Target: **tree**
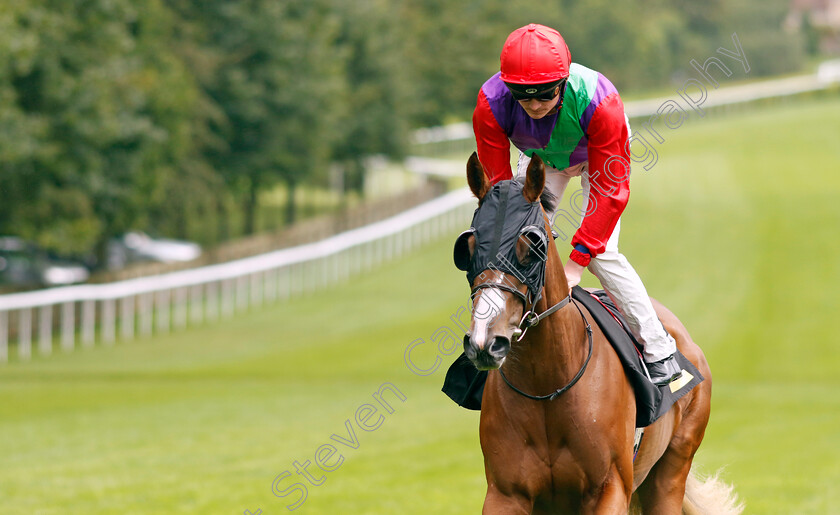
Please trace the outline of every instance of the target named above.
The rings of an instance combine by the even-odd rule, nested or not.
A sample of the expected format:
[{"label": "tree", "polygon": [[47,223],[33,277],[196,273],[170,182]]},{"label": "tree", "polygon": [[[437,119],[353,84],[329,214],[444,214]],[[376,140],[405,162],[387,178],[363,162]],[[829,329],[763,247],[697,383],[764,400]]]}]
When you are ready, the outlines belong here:
[{"label": "tree", "polygon": [[393,23],[392,7],[385,0],[372,0],[364,2],[348,2],[336,0],[336,8],[341,24],[336,44],[345,61],[345,87],[341,97],[346,106],[342,111],[345,116],[339,123],[341,130],[334,145],[333,158],[342,165],[344,190],[363,192],[365,175],[364,158],[374,154],[384,155],[395,160],[405,156],[408,133],[408,116],[412,99],[412,84],[403,65],[403,55],[400,48],[400,25]]},{"label": "tree", "polygon": [[3,173],[3,190],[21,195],[2,211],[3,230],[12,230],[55,251],[80,253],[97,246],[101,258],[108,238],[142,221],[148,200],[159,182],[161,172],[176,167],[191,142],[188,127],[192,88],[181,64],[167,50],[166,31],[171,19],[159,0],[93,0],[85,2],[62,2],[55,0],[38,0],[12,11],[11,36],[16,48],[22,40],[26,50],[9,53],[2,78],[3,110],[6,121],[19,121],[24,130],[17,140],[4,138],[2,144],[8,154],[10,145],[30,144],[6,162],[8,173]]},{"label": "tree", "polygon": [[205,55],[214,56],[215,61],[204,74],[197,71],[198,60],[189,61],[204,92],[221,115],[210,120],[209,129],[215,144],[204,146],[204,155],[239,199],[245,215],[244,232],[251,235],[256,229],[256,215],[260,191],[280,180],[286,183],[289,193],[287,221],[293,221],[295,213],[294,195],[297,185],[324,171],[330,158],[330,147],[340,129],[336,123],[340,116],[343,79],[342,61],[334,46],[339,24],[322,0],[297,0],[278,2],[270,0],[251,0],[233,3],[217,0],[200,3],[184,2],[177,4],[183,18],[196,21],[202,29],[201,42]]},{"label": "tree", "polygon": [[491,74],[498,70],[500,50],[507,34],[516,27],[508,27],[510,7],[499,1],[483,2],[451,2],[444,0],[405,0],[395,14],[402,33],[405,66],[409,67],[415,95],[411,101],[411,121],[414,126],[436,125],[453,120],[461,120],[469,117],[474,107],[478,89]]}]

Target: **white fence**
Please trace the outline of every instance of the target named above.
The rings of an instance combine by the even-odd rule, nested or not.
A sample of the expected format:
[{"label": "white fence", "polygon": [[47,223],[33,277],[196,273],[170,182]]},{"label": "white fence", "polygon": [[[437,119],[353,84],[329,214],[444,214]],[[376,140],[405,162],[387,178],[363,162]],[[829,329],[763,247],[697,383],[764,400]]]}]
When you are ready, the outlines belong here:
[{"label": "white fence", "polygon": [[180,329],[231,316],[252,306],[273,302],[304,294],[338,283],[416,248],[424,243],[468,225],[474,208],[474,199],[467,188],[450,193],[385,220],[316,242],[230,262],[188,270],[112,283],[71,286],[0,296],[0,362],[8,362],[11,347],[19,360],[31,359],[34,339],[40,355],[51,354],[56,339],[63,351],[72,351],[78,344],[88,348],[99,342],[106,345],[122,340]]}]

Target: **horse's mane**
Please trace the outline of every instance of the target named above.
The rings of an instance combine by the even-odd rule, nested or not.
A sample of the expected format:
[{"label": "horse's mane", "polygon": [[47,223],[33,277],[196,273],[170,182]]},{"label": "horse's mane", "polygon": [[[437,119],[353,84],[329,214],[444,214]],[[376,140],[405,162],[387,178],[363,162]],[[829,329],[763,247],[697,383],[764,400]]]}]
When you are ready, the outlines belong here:
[{"label": "horse's mane", "polygon": [[[559,202],[559,198],[549,189],[546,184],[541,194],[539,200],[542,206],[545,211],[549,215],[555,211]],[[481,206],[484,200],[484,194],[479,199],[479,206]]]},{"label": "horse's mane", "polygon": [[540,202],[543,208],[547,214],[551,215],[556,209],[559,199],[550,189],[546,186],[543,190],[540,196]]}]

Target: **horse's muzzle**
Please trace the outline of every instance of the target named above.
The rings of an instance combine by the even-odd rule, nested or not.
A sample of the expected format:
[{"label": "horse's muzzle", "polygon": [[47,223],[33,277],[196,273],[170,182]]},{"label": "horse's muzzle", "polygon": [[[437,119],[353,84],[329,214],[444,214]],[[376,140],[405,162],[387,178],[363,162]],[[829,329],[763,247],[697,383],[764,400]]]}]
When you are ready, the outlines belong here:
[{"label": "horse's muzzle", "polygon": [[481,347],[474,341],[469,333],[464,336],[464,350],[465,354],[479,370],[489,370],[499,368],[510,350],[511,342],[509,338],[505,336],[496,336],[490,341],[488,345]]}]

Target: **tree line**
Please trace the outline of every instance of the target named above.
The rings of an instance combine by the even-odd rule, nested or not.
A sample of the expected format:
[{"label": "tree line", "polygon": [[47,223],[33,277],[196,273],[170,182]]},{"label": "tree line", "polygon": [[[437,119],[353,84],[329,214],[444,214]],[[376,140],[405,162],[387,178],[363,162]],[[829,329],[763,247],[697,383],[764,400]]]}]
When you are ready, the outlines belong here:
[{"label": "tree line", "polygon": [[[499,49],[510,30],[533,21],[553,26],[566,36],[574,60],[605,73],[623,91],[661,87],[688,69],[688,62],[728,43],[731,32],[737,31],[751,62],[753,76],[793,71],[800,65],[804,47],[801,36],[780,31],[787,1],[595,0],[559,0],[537,4],[515,0],[450,1],[438,0],[49,0],[0,1],[0,234],[16,234],[62,254],[101,254],[109,238],[133,228],[213,244],[236,234],[255,233],[260,193],[283,183],[289,193],[287,220],[295,217],[294,191],[302,184],[326,184],[330,164],[343,169],[346,189],[362,189],[364,181],[363,157],[378,153],[398,160],[407,152],[410,129],[470,118],[478,88],[498,67]],[[197,228],[209,219],[215,221],[211,234]],[[232,212],[243,222],[240,228],[229,227]]]}]

